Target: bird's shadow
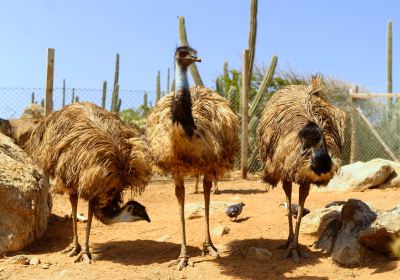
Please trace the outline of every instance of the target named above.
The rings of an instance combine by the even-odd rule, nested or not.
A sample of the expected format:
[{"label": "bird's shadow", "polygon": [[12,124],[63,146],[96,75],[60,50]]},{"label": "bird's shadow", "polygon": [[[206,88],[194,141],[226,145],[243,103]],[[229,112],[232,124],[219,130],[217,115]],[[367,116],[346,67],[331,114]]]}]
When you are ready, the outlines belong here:
[{"label": "bird's shadow", "polygon": [[[129,265],[133,265],[137,266],[154,264],[169,263],[170,261],[177,260],[180,252],[181,245],[179,244],[168,242],[160,242],[152,240],[139,240],[110,241],[106,243],[97,244],[93,244],[93,255],[95,260],[102,260]],[[192,257],[201,255],[201,251],[199,248],[191,246],[187,246],[187,254]]]},{"label": "bird's shadow", "polygon": [[[286,242],[286,240],[278,240],[264,239],[252,239],[236,240],[228,243],[229,250],[228,255],[220,259],[213,260],[218,264],[222,274],[239,279],[296,279],[319,280],[326,280],[329,278],[311,275],[298,277],[287,277],[283,274],[290,273],[300,266],[309,266],[314,265],[320,262],[319,258],[323,257],[323,254],[318,252],[311,252],[310,249],[305,246],[300,246],[301,250],[306,253],[307,258],[303,258],[301,263],[297,264],[290,258],[288,259],[284,258],[286,251],[278,249],[278,247]],[[272,253],[271,259],[260,260],[248,253],[251,247],[261,248],[266,249]]]},{"label": "bird's shadow", "polygon": [[243,195],[252,194],[267,193],[267,191],[253,188],[254,189],[219,189],[219,194],[238,194]]},{"label": "bird's shadow", "polygon": [[243,217],[245,218],[240,218],[234,221],[231,221],[237,223],[241,223],[246,221],[250,219],[250,217]]}]

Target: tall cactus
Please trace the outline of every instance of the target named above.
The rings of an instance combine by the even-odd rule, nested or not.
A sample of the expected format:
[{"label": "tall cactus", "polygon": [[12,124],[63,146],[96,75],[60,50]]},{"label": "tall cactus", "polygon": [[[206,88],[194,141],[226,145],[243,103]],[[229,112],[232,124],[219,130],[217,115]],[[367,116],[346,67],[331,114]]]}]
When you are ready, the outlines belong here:
[{"label": "tall cactus", "polygon": [[107,88],[107,81],[103,81],[102,94],[102,108],[105,108],[106,104],[106,100]]},{"label": "tall cactus", "polygon": [[36,92],[32,91],[31,98],[31,103],[34,104],[35,102],[35,93]]},{"label": "tall cactus", "polygon": [[[387,38],[387,91],[388,93],[392,93],[392,21],[390,20],[388,21]],[[388,97],[389,116],[389,120],[392,119],[393,105],[393,97]]]},{"label": "tall cactus", "polygon": [[79,96],[76,96],[75,98],[75,102],[79,102]]},{"label": "tall cactus", "polygon": [[122,103],[122,101],[119,97],[117,104],[116,112],[120,112],[121,107]]},{"label": "tall cactus", "polygon": [[113,92],[113,96],[111,102],[111,107],[110,111],[115,112],[117,112],[118,102],[119,86],[119,71],[120,57],[118,52],[116,55],[115,71],[114,76]]},{"label": "tall cactus", "polygon": [[71,103],[74,103],[75,99],[75,88],[72,88],[72,94]]},{"label": "tall cactus", "polygon": [[148,95],[146,91],[143,96],[143,117],[146,118],[147,118],[148,114]]},{"label": "tall cactus", "polygon": [[174,92],[175,90],[175,79],[172,80],[171,88],[171,92]]},{"label": "tall cactus", "polygon": [[117,112],[118,102],[118,96],[119,88],[119,84],[115,84],[114,87],[112,95],[111,106],[110,111],[113,112]]},{"label": "tall cactus", "polygon": [[159,70],[157,74],[156,85],[156,102],[158,102],[159,101],[161,97],[161,93],[160,78],[160,72]]},{"label": "tall cactus", "polygon": [[167,95],[170,91],[170,69],[168,66],[167,73],[167,82],[166,93]]},{"label": "tall cactus", "polygon": [[63,83],[62,94],[62,107],[66,106],[65,105],[65,96],[66,86],[65,79],[63,79]]},{"label": "tall cactus", "polygon": [[[189,46],[189,44],[187,38],[185,23],[185,19],[182,15],[178,17],[179,21],[179,35],[182,47],[183,46]],[[200,76],[199,72],[195,63],[192,63],[190,66],[190,70],[192,77],[194,81],[197,86],[204,86],[204,84]]]},{"label": "tall cactus", "polygon": [[42,98],[40,103],[43,108],[44,106],[44,98],[43,100]]},{"label": "tall cactus", "polygon": [[251,0],[250,15],[250,27],[248,39],[249,59],[249,81],[251,81],[252,73],[253,73],[253,69],[255,54],[256,39],[257,27],[257,14],[258,0]]}]

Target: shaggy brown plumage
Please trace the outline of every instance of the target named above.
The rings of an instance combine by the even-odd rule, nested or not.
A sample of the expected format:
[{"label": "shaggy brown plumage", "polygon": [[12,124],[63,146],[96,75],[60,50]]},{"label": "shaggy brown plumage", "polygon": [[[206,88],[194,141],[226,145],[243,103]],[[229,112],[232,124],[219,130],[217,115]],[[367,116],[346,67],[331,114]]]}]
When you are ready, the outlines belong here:
[{"label": "shaggy brown plumage", "polygon": [[210,193],[213,179],[218,179],[232,166],[239,147],[238,130],[238,120],[226,100],[216,93],[206,88],[197,86],[190,88],[187,73],[190,64],[201,61],[197,56],[197,52],[192,48],[184,46],[176,48],[175,57],[175,91],[160,99],[147,120],[147,140],[149,144],[149,149],[155,163],[162,172],[172,174],[175,184],[175,194],[178,200],[182,230],[182,236],[181,251],[178,262],[178,269],[185,267],[189,261],[186,252],[186,240],[184,210],[185,193],[184,184],[184,176],[196,176],[204,174],[203,184],[205,207],[205,216],[206,228],[205,241],[203,245],[203,254],[210,254],[219,258],[218,252],[211,240],[209,228],[209,215]]},{"label": "shaggy brown plumage", "polygon": [[71,203],[77,203],[74,199],[79,197],[89,201],[93,208],[94,215],[104,223],[109,223],[111,218],[118,214],[121,210],[122,197],[121,192],[130,186],[136,194],[140,194],[148,183],[150,174],[150,167],[147,153],[144,143],[139,139],[135,137],[135,132],[126,126],[116,115],[90,103],[73,103],[50,115],[41,120],[33,132],[27,146],[28,152],[39,166],[50,176],[54,178],[53,191],[57,193],[67,193],[72,197]]},{"label": "shaggy brown plumage", "polygon": [[190,88],[192,104],[192,112],[196,128],[194,131],[194,136],[190,138],[186,135],[184,130],[181,125],[172,123],[171,107],[173,100],[173,93],[168,94],[157,103],[147,122],[147,138],[149,145],[150,152],[154,161],[163,172],[175,175],[184,176],[195,176],[198,174],[211,174],[212,177],[219,178],[234,164],[235,157],[240,145],[238,137],[238,119],[230,107],[229,103],[222,97],[210,89],[198,86]]},{"label": "shaggy brown plumage", "polygon": [[[295,85],[286,87],[275,93],[267,103],[258,127],[257,136],[260,154],[260,158],[264,164],[264,181],[274,186],[281,180],[287,197],[289,224],[289,234],[288,241],[284,247],[289,248],[287,256],[293,255],[294,261],[299,262],[298,249],[298,237],[304,204],[309,192],[310,184],[326,185],[338,169],[340,165],[340,157],[341,149],[344,139],[344,128],[345,114],[330,103],[325,94],[321,79],[317,76],[309,86]],[[295,233],[293,233],[291,202],[292,182],[298,183],[300,187],[299,194],[299,214],[297,218]]]}]

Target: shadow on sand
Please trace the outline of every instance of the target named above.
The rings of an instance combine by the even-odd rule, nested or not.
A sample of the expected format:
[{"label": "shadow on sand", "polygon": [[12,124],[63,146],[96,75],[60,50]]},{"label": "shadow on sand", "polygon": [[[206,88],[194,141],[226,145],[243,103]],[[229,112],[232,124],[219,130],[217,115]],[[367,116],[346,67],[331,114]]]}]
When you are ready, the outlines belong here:
[{"label": "shadow on sand", "polygon": [[[128,241],[110,241],[106,243],[97,244],[93,244],[93,254],[96,260],[102,260],[129,265],[141,266],[142,265],[148,265],[156,263],[160,264],[169,262],[177,259],[180,252],[180,244],[165,242],[159,242],[152,240],[138,240]],[[187,254],[190,256],[197,256],[201,255],[201,251],[198,247],[187,246]]]}]

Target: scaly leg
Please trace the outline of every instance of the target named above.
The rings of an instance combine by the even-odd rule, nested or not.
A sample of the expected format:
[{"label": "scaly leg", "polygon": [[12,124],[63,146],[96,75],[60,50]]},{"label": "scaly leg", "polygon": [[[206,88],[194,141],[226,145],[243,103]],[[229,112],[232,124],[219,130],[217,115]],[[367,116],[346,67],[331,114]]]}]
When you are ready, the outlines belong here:
[{"label": "scaly leg", "polygon": [[286,243],[278,247],[280,249],[287,249],[292,241],[294,236],[293,229],[292,215],[291,208],[291,202],[292,186],[292,182],[288,181],[283,181],[283,188],[285,192],[286,196],[287,208],[288,222],[289,226],[289,230],[288,239]]},{"label": "scaly leg", "polygon": [[296,224],[295,232],[293,241],[290,244],[287,253],[286,257],[288,257],[292,256],[294,260],[296,263],[300,263],[300,260],[298,244],[298,238],[300,227],[305,201],[309,193],[310,185],[311,184],[301,184],[299,190],[299,207]]},{"label": "scaly leg", "polygon": [[90,264],[92,260],[92,257],[89,248],[89,241],[91,226],[93,216],[93,212],[94,204],[92,200],[89,200],[88,211],[88,217],[86,229],[86,237],[85,242],[84,249],[78,256],[75,261],[76,262],[83,261],[88,264]]},{"label": "scaly leg", "polygon": [[202,255],[205,256],[203,255],[209,254],[217,258],[219,258],[220,257],[218,251],[213,244],[210,236],[209,223],[209,213],[210,197],[210,193],[212,186],[212,182],[210,178],[205,173],[203,183],[204,194],[205,208],[205,222],[206,226],[205,231],[205,241],[203,245],[203,251]]},{"label": "scaly leg", "polygon": [[175,194],[177,198],[179,206],[180,219],[181,225],[181,231],[182,237],[181,250],[178,261],[178,270],[181,270],[188,265],[188,258],[186,247],[186,243],[185,222],[184,212],[185,194],[184,183],[183,178],[179,176],[179,177],[174,178],[175,180]]},{"label": "scaly leg", "polygon": [[214,179],[214,189],[213,193],[216,194],[220,194],[219,190],[218,189],[218,179]]},{"label": "scaly leg", "polygon": [[196,194],[200,193],[198,191],[199,179],[200,175],[196,175],[195,180],[195,189],[194,193]]},{"label": "scaly leg", "polygon": [[72,212],[73,235],[73,239],[72,244],[62,251],[64,253],[69,253],[69,257],[75,256],[79,254],[81,250],[81,247],[78,241],[77,226],[77,210],[78,198],[77,194],[70,194],[69,199],[71,204]]}]

